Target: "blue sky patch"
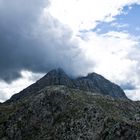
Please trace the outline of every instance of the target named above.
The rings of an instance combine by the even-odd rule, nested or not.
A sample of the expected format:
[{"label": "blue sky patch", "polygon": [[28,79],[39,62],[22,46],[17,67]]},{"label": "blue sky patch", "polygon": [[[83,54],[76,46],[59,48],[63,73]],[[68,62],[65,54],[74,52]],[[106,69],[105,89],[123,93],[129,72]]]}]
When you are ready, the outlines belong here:
[{"label": "blue sky patch", "polygon": [[139,16],[140,12],[140,5],[132,5],[131,7],[129,6],[125,6],[123,9],[122,14],[116,16],[114,21],[108,23],[106,22],[98,22],[100,23],[96,26],[97,27],[91,30],[98,33],[98,34],[102,34],[106,33],[110,31],[127,32],[133,35],[138,36],[140,35],[140,14]]}]

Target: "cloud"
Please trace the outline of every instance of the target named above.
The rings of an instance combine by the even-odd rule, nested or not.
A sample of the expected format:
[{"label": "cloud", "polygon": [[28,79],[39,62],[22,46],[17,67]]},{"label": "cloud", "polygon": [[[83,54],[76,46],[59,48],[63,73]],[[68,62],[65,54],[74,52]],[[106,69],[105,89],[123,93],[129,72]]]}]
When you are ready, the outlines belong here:
[{"label": "cloud", "polygon": [[0,0],[1,5],[0,6],[0,18],[1,22],[0,23],[0,78],[8,82],[20,77],[22,70],[27,70],[35,72],[44,73],[53,68],[61,67],[69,73],[75,74],[78,73],[76,69],[77,67],[83,69],[82,73],[83,73],[85,60],[79,61],[84,57],[80,51],[78,47],[78,42],[76,38],[72,37],[72,33],[71,29],[61,23],[57,20],[51,16],[49,12],[46,12],[46,7],[50,6],[48,1],[30,0],[31,1],[20,0],[6,1]]},{"label": "cloud", "polygon": [[[49,8],[52,15],[58,19],[62,22],[70,26],[76,34],[79,30],[89,30],[95,28],[99,21],[106,22],[110,22],[116,19],[114,17],[120,14],[125,14],[124,10],[123,12],[123,7],[125,6],[129,6],[133,4],[140,4],[140,1],[138,0],[105,0],[107,1],[101,0],[70,0],[72,1],[64,0],[58,0],[60,1],[55,0],[51,0],[51,7]],[[63,7],[62,5],[63,3]]]},{"label": "cloud", "polygon": [[41,78],[43,75],[44,74],[34,73],[30,71],[21,71],[21,78],[13,81],[11,83],[3,82],[5,81],[0,81],[0,102],[3,102],[8,99],[14,94],[19,92],[23,89],[32,84],[37,80]]},{"label": "cloud", "polygon": [[8,99],[4,91],[3,93],[3,90],[0,90],[0,103],[1,103]]}]

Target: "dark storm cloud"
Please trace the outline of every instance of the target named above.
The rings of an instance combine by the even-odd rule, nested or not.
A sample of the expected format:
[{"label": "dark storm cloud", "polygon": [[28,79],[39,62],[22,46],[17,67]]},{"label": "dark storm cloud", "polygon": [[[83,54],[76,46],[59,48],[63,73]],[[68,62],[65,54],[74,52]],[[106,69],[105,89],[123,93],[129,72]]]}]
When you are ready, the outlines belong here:
[{"label": "dark storm cloud", "polygon": [[69,73],[77,74],[77,69],[81,69],[81,72],[84,68],[84,61],[82,57],[81,53],[77,46],[79,46],[77,42],[71,39],[71,31],[66,27],[60,23],[55,19],[48,13],[43,18],[43,9],[47,6],[49,6],[49,2],[44,0],[14,0],[10,1],[6,0],[0,0],[0,78],[6,81],[11,81],[19,77],[20,77],[20,70],[29,70],[35,72],[46,72],[53,68],[61,67]]},{"label": "dark storm cloud", "polygon": [[136,85],[132,82],[133,83],[130,82],[126,83],[128,82],[121,84],[122,89],[125,90],[135,90],[136,89]]}]

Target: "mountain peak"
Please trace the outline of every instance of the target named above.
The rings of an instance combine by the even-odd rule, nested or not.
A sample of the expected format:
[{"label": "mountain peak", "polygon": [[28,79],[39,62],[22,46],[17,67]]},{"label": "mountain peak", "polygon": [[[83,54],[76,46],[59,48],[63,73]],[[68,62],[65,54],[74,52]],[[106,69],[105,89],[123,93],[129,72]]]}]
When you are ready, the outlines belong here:
[{"label": "mountain peak", "polygon": [[54,69],[50,71],[42,78],[37,82],[40,84],[46,84],[43,86],[47,85],[45,86],[56,85],[67,85],[71,86],[68,84],[71,84],[71,80],[67,74],[65,73],[63,69],[59,68],[58,69]]},{"label": "mountain peak", "polygon": [[46,75],[55,74],[62,75],[66,75],[66,74],[62,68],[56,68],[58,69],[54,69],[48,72]]},{"label": "mountain peak", "polygon": [[95,93],[104,94],[102,95],[107,95],[111,96],[115,98],[122,98],[127,99],[126,95],[125,94],[121,88],[117,85],[104,78],[104,77],[100,75],[95,73],[91,73],[89,74],[85,77],[80,77],[73,79],[66,74],[63,69],[59,68],[58,69],[54,69],[50,71],[42,78],[32,85],[22,91],[18,94],[13,95],[11,99],[7,102],[15,101],[23,97],[27,96],[31,94],[35,94],[33,93],[39,91],[42,89],[48,86],[57,85],[62,85],[66,86],[70,88],[79,89],[85,91],[89,91]]}]

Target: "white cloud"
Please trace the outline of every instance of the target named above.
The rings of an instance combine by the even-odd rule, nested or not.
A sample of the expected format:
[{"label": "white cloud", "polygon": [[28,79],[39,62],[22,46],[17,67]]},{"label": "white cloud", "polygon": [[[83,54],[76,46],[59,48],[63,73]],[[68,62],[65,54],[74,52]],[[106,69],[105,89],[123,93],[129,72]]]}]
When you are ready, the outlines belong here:
[{"label": "white cloud", "polygon": [[112,25],[110,26],[115,27],[117,27],[117,29],[122,29],[120,28],[124,29],[122,28],[128,28],[129,26],[129,24],[122,24],[115,22],[110,24]]},{"label": "white cloud", "polygon": [[123,7],[127,5],[129,6],[129,5],[137,3],[140,3],[140,0],[99,0],[59,0],[51,0],[51,5],[49,10],[51,14],[63,23],[68,25],[72,28],[74,32],[76,32],[80,30],[87,29],[87,30],[93,28],[97,25],[97,21],[104,21],[109,22],[113,20],[114,20],[114,16],[121,14],[122,12]]},{"label": "white cloud", "polygon": [[140,99],[140,86],[139,88],[132,90],[128,90],[124,91],[127,93],[128,98],[129,98],[135,101],[139,101]]},{"label": "white cloud", "polygon": [[8,99],[14,94],[19,92],[23,89],[30,85],[43,76],[43,74],[33,73],[29,71],[22,71],[21,73],[22,77],[21,78],[16,80],[9,84],[3,81],[0,81],[0,102],[3,102]]}]

